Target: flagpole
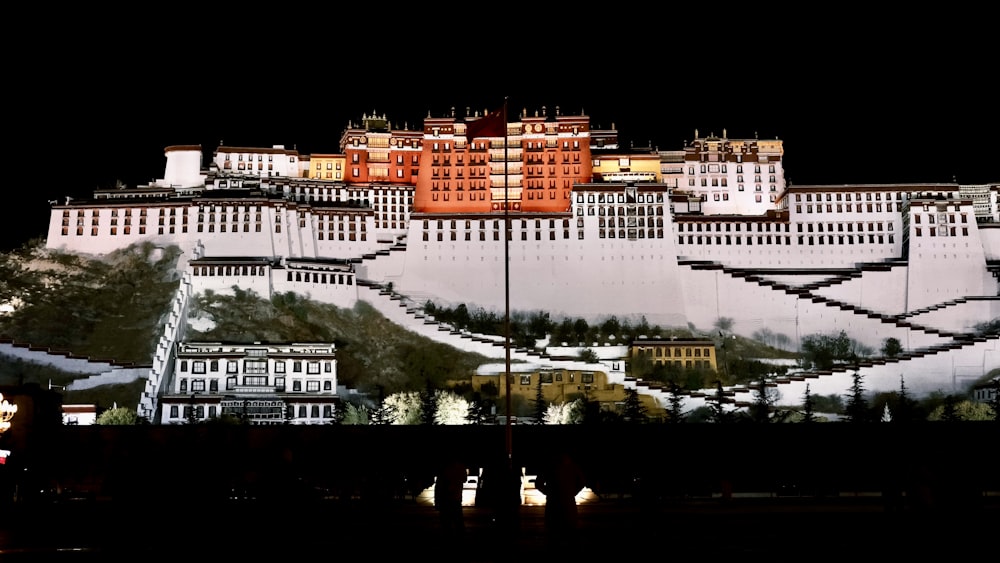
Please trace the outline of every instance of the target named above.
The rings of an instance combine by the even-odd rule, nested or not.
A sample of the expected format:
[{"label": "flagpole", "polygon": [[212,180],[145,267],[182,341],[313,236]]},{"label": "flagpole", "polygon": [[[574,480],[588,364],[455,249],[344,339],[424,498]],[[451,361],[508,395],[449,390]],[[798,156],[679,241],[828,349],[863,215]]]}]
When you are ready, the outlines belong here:
[{"label": "flagpole", "polygon": [[509,210],[510,205],[508,179],[508,143],[507,120],[507,99],[505,95],[502,113],[502,124],[504,132],[504,220],[505,228],[504,233],[505,311],[504,322],[505,358],[506,408],[505,439],[508,470],[513,470],[512,454],[511,385],[510,319],[509,254],[509,240],[511,229]]}]

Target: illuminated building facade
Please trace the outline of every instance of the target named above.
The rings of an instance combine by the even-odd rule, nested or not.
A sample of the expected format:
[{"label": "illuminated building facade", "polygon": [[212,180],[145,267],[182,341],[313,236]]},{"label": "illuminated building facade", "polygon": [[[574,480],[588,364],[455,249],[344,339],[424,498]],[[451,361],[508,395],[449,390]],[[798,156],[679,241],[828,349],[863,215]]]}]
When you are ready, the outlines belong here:
[{"label": "illuminated building facade", "polygon": [[[514,311],[546,311],[553,315],[590,319],[644,317],[651,325],[709,327],[722,316],[733,319],[733,333],[750,337],[763,326],[797,346],[804,335],[842,331],[875,350],[887,338],[897,338],[906,350],[934,350],[913,358],[906,368],[915,392],[940,386],[942,372],[951,386],[1000,365],[995,343],[968,338],[979,324],[999,317],[1000,214],[997,203],[998,185],[902,184],[819,186],[786,186],[783,141],[696,135],[678,151],[620,150],[615,130],[591,130],[589,116],[542,111],[513,113],[500,127],[469,136],[493,114],[428,116],[420,129],[394,128],[385,117],[370,116],[344,130],[338,152],[309,156],[283,148],[218,148],[207,170],[200,167],[200,146],[168,146],[164,178],[147,186],[95,193],[94,199],[57,202],[52,206],[47,247],[98,255],[146,241],[200,249],[196,260],[261,259],[269,263],[252,282],[268,295],[278,288],[349,301],[367,298],[364,287],[383,286],[415,301],[503,310],[508,289]],[[215,267],[198,287],[230,292],[233,279]],[[898,371],[876,366],[888,389],[898,389]],[[343,180],[324,177],[328,163],[333,171],[343,154]],[[328,287],[314,294],[325,273]]]},{"label": "illuminated building facade", "polygon": [[717,356],[714,342],[710,339],[642,339],[632,343],[629,352],[632,359],[643,356],[654,365],[674,366],[675,368],[717,370]]},{"label": "illuminated building facade", "polygon": [[228,417],[254,424],[327,424],[333,421],[337,396],[337,363],[334,343],[238,344],[207,342],[177,343],[170,389],[160,400],[162,410],[161,423],[174,424]]},{"label": "illuminated building facade", "polygon": [[[540,385],[543,399],[547,405],[569,404],[577,400],[591,401],[599,404],[603,410],[619,412],[626,398],[626,385],[621,381],[611,377],[603,365],[575,366],[555,368],[521,364],[511,366],[512,383],[510,389],[514,412],[520,412],[522,417],[532,414]],[[487,394],[496,393],[498,405],[506,402],[507,388],[503,381],[505,365],[490,364],[480,367],[472,377],[472,390]],[[647,394],[640,398],[648,417],[654,418],[664,415],[663,406]]]}]

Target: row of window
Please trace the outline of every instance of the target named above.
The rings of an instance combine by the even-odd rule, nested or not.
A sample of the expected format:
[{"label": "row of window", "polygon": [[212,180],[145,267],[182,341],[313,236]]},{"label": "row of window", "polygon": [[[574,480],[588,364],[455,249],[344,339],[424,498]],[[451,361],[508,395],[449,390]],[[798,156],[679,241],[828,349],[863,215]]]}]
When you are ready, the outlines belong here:
[{"label": "row of window", "polygon": [[635,193],[631,191],[627,193],[598,193],[600,194],[589,193],[585,194],[578,191],[576,199],[577,203],[664,203],[664,192],[646,193]]},{"label": "row of window", "polygon": [[[711,236],[678,236],[678,244],[699,245],[740,245],[753,246],[755,237],[758,245],[791,245],[791,236],[749,236],[744,237],[739,235]],[[866,240],[866,235],[855,235],[797,236],[797,245],[843,245],[864,244]],[[878,233],[878,235],[867,235],[867,242],[871,244],[895,244],[894,235],[890,234],[886,236]]]},{"label": "row of window", "polygon": [[712,369],[712,365],[710,361],[706,360],[682,360],[654,359],[654,363],[667,366],[672,365],[678,368],[683,367],[686,369],[699,369],[703,368],[708,369]]},{"label": "row of window", "polygon": [[[564,372],[543,372],[538,374],[542,384],[548,384],[564,382]],[[594,383],[594,372],[581,372],[580,379],[582,383]],[[532,385],[532,375],[528,374],[522,374],[519,379],[521,385]],[[572,383],[576,382],[576,373],[569,373],[565,375],[567,382]]]},{"label": "row of window", "polygon": [[[922,224],[922,216],[925,216],[928,224],[943,223],[956,223],[956,214],[950,213],[926,214],[927,215],[916,213],[913,217],[914,224]],[[967,213],[962,213],[958,214],[959,222],[964,224],[968,222]]]},{"label": "row of window", "polygon": [[[728,187],[728,179],[724,177],[722,178],[711,178],[711,187]],[[769,191],[776,191],[776,176],[769,176]],[[754,180],[756,184],[755,191],[762,191],[761,186],[761,176],[756,176]],[[744,191],[744,180],[742,176],[738,176],[737,179],[739,191]],[[709,178],[701,178],[700,185],[706,188],[709,184]],[[687,186],[692,187],[696,185],[694,178],[689,178]]]},{"label": "row of window", "polygon": [[[171,405],[169,411],[169,418],[175,420],[180,419],[180,413],[183,412],[183,418],[185,419],[193,417],[197,419],[205,419],[207,414],[207,418],[214,418],[218,417],[219,407],[215,405],[210,405],[206,408],[204,405],[192,406],[184,406],[182,412],[178,405]],[[297,410],[293,408],[288,411],[291,418],[296,418],[305,419],[309,418],[316,419],[318,418],[329,419],[333,417],[333,409],[332,405],[324,405],[322,408],[322,418],[320,415],[320,405],[312,405],[308,407],[305,405],[299,405]],[[282,415],[274,412],[272,416],[266,416],[262,418],[281,418]],[[239,414],[238,411],[231,414]],[[259,418],[251,416],[249,418]]]},{"label": "row of window", "polygon": [[230,276],[234,275],[241,276],[262,276],[266,275],[266,268],[263,266],[239,265],[233,266],[196,266],[191,269],[194,276]]},{"label": "row of window", "polygon": [[684,356],[689,357],[710,357],[712,352],[712,348],[706,348],[678,346],[676,347],[657,347],[653,348],[639,349],[639,352],[649,356],[650,355],[657,357],[680,357]]},{"label": "row of window", "polygon": [[[714,164],[709,165],[701,164],[700,169],[700,173],[727,173],[727,165],[725,164],[718,165]],[[768,172],[771,174],[776,174],[776,166],[772,163],[768,168]],[[761,174],[761,165],[754,165],[754,174]],[[695,166],[688,166],[688,175],[695,175]],[[736,170],[737,175],[743,173],[743,165],[737,165]]]},{"label": "row of window", "polygon": [[[963,227],[959,230],[954,227],[947,227],[946,225],[942,225],[937,227],[938,228],[932,227],[926,228],[928,236],[932,237],[939,236],[957,236],[960,231],[961,236],[968,236],[968,227]],[[920,227],[915,227],[915,236],[923,236],[924,229]]]},{"label": "row of window", "polygon": [[[247,161],[253,161],[255,155],[249,154],[245,156]],[[231,161],[231,153],[225,153],[225,161]],[[263,161],[263,155],[257,153],[256,157],[258,162]],[[268,162],[273,162],[273,155],[269,154],[268,153],[267,158]],[[238,161],[244,161],[244,154],[238,154]],[[289,160],[291,162],[295,162],[295,157],[290,155]]]},{"label": "row of window", "polygon": [[[836,225],[836,232],[844,232],[846,227],[846,233],[854,232],[856,227],[856,231],[860,233],[865,231],[865,227],[866,223],[862,222],[850,223],[837,222],[839,223],[826,223],[826,232],[835,232],[834,225]],[[881,222],[867,222],[867,231],[872,232],[876,231],[881,232],[885,230],[890,231],[894,231],[894,222],[889,222],[885,223]],[[814,232],[814,224],[817,232],[824,233],[824,223],[797,223],[797,232],[802,233],[805,226],[805,232]]]},{"label": "row of window", "polygon": [[[220,372],[220,360],[191,360],[181,359],[179,363],[179,372],[184,373],[188,372],[190,362],[191,373],[199,374],[206,373],[206,369],[210,372]],[[306,373],[313,374],[326,373],[333,373],[333,361],[311,361],[291,360],[293,374],[302,372],[304,366]],[[244,364],[244,373],[267,373],[268,361],[264,359],[245,359]],[[239,360],[226,360],[226,373],[238,373]],[[286,373],[286,360],[274,360],[273,367],[275,373]]]},{"label": "row of window", "polygon": [[[717,222],[713,223],[693,222],[679,222],[675,224],[679,232],[702,232],[704,227],[704,232],[712,232],[714,224],[714,232],[741,232],[741,227],[744,223],[721,223]],[[771,232],[774,225],[774,232],[782,232],[782,227],[784,227],[784,232],[789,232],[789,223],[756,223],[756,232]],[[753,227],[754,223],[747,223],[745,232],[753,232]]]},{"label": "row of window", "polygon": [[[650,229],[646,230],[638,229],[621,229],[617,231],[617,238],[633,240],[648,238],[663,238],[663,229]],[[613,229],[599,230],[599,238],[616,238],[616,231]],[[579,238],[583,240],[583,231],[579,231]]]},{"label": "row of window", "polygon": [[[883,204],[879,203],[873,204],[825,204],[825,213],[852,213],[850,212],[864,213],[883,212]],[[824,213],[824,206],[817,204],[814,210],[814,205],[810,204],[806,204],[804,208],[806,213]],[[894,212],[894,206],[891,202],[885,205],[885,212]],[[798,213],[803,213],[803,205],[797,203],[794,210]]]},{"label": "row of window", "polygon": [[[794,197],[796,202],[806,201],[810,202],[814,201],[819,202],[824,201],[824,195],[827,202],[834,201],[840,202],[843,201],[851,201],[852,197],[852,193],[838,193],[834,194],[828,193],[819,193],[815,194],[815,200],[812,193],[795,193]],[[883,201],[883,194],[879,192],[874,192],[874,199],[872,192],[866,192],[864,199],[866,201]],[[856,191],[853,195],[854,201],[862,201],[862,193]],[[903,201],[903,193],[898,191],[895,195],[896,201]],[[892,201],[892,193],[885,193],[884,201]]]},{"label": "row of window", "polygon": [[[178,378],[178,393],[192,393],[201,392],[218,393],[219,379],[200,379]],[[270,388],[268,375],[243,375],[242,383],[238,384],[238,376],[228,376],[226,380],[226,391],[234,391],[239,384],[246,387],[265,387]],[[312,393],[323,391],[328,392],[333,391],[333,380],[305,380],[305,392]],[[273,387],[275,391],[285,392],[285,377],[275,376]],[[303,381],[299,379],[291,379],[291,392],[303,392]]]},{"label": "row of window", "polygon": [[[655,215],[660,216],[664,215],[664,209],[661,207],[652,208],[654,207],[645,208],[641,207],[632,207],[628,208],[618,208],[618,215],[628,215],[632,216],[637,214],[641,216],[647,214],[651,216]],[[605,211],[611,216],[615,215],[615,207],[596,207],[588,205],[586,208],[586,214],[594,217],[596,208],[598,215],[605,215]],[[584,215],[584,207],[576,207],[576,215],[579,217]],[[645,209],[648,213],[644,212]]]}]

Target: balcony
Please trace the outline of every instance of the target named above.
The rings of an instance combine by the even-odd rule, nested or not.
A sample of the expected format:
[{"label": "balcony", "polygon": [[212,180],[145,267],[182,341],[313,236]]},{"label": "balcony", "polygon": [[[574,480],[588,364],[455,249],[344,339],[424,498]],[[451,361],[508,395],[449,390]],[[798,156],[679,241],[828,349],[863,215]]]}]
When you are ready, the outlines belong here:
[{"label": "balcony", "polygon": [[273,394],[281,392],[284,392],[284,387],[262,386],[255,386],[237,385],[231,388],[227,388],[227,392],[237,394],[251,394],[255,395],[266,394]]}]

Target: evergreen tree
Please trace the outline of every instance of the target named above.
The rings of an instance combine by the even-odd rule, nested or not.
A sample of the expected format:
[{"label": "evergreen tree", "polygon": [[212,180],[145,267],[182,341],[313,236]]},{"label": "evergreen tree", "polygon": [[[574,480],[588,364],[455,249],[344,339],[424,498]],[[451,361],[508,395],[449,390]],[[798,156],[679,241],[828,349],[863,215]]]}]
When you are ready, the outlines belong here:
[{"label": "evergreen tree", "polygon": [[941,416],[941,420],[945,422],[956,422],[960,420],[956,406],[957,400],[953,395],[949,395],[944,399],[943,410]]},{"label": "evergreen tree", "polygon": [[773,395],[769,393],[766,378],[761,378],[756,386],[754,390],[754,401],[749,408],[749,414],[752,421],[759,423],[766,423],[770,421],[770,414],[775,400]]},{"label": "evergreen tree", "polygon": [[726,423],[731,421],[731,415],[725,409],[724,405],[726,401],[725,395],[721,381],[716,381],[717,388],[714,397],[709,400],[711,412],[710,415],[710,420],[715,423]]},{"label": "evergreen tree", "polygon": [[377,408],[372,411],[370,415],[370,425],[391,425],[395,421],[397,410],[395,407],[382,401]]},{"label": "evergreen tree", "polygon": [[682,409],[683,404],[680,395],[680,388],[675,382],[671,381],[669,385],[669,392],[667,416],[667,422],[674,424],[684,422],[685,414]]},{"label": "evergreen tree", "polygon": [[545,414],[547,410],[547,403],[544,397],[541,374],[537,374],[536,392],[533,404],[534,408],[533,413],[533,423],[540,425],[545,423]]},{"label": "evergreen tree", "polygon": [[914,401],[909,395],[902,375],[900,375],[900,390],[895,414],[892,418],[892,421],[902,423],[911,421],[913,417],[914,405]]},{"label": "evergreen tree", "polygon": [[852,378],[852,383],[845,408],[845,413],[847,421],[852,422],[865,422],[868,418],[868,405],[864,395],[865,390],[862,383],[863,376],[856,370]]},{"label": "evergreen tree", "polygon": [[430,378],[427,378],[424,392],[421,395],[421,411],[420,416],[421,424],[426,425],[436,425],[437,403],[437,397],[436,392],[432,385]]},{"label": "evergreen tree", "polygon": [[470,402],[468,412],[466,418],[467,422],[471,425],[481,425],[486,423],[490,415],[490,401],[486,400],[482,398],[480,392],[475,392]]},{"label": "evergreen tree", "polygon": [[802,423],[811,423],[815,422],[815,417],[813,412],[815,401],[811,394],[809,385],[807,383],[805,391],[803,405],[803,416]]},{"label": "evergreen tree", "polygon": [[641,399],[637,390],[632,388],[625,388],[625,397],[623,413],[623,417],[625,422],[636,424],[647,422],[647,410]]},{"label": "evergreen tree", "polygon": [[893,337],[884,339],[881,351],[884,357],[891,358],[898,357],[902,351],[902,347],[900,341]]}]

